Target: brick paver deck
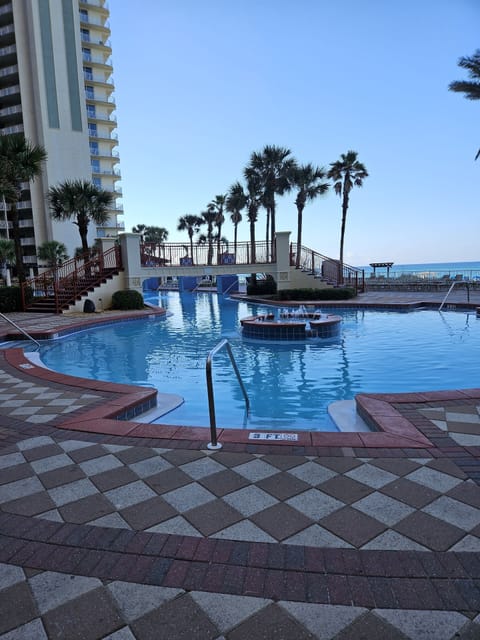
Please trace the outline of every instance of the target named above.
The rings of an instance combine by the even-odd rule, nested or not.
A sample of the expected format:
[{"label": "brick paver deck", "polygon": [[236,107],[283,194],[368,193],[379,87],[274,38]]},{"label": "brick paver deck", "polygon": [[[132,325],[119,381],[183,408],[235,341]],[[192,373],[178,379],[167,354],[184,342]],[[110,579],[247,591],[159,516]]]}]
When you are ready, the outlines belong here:
[{"label": "brick paver deck", "polygon": [[[206,430],[175,428],[159,435],[159,427],[116,419],[148,401],[139,388],[77,380],[31,366],[17,350],[0,352],[0,638],[218,639],[303,638],[331,639],[480,638],[480,391],[364,397],[363,408],[382,428],[390,421],[389,439],[364,441],[340,433],[345,439],[308,438],[297,445],[253,444],[226,431],[222,451],[208,452]],[[58,317],[29,318],[25,322],[43,325],[36,330],[57,332]],[[402,428],[408,423],[411,435],[404,439]],[[81,321],[61,317],[63,325]]]}]

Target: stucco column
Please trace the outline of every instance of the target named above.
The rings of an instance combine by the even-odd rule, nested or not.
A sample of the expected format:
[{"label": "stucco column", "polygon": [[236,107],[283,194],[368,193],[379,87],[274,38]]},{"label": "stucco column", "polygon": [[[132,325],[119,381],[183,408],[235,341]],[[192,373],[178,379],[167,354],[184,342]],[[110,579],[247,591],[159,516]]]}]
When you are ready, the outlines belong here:
[{"label": "stucco column", "polygon": [[284,232],[277,232],[275,237],[276,241],[276,264],[277,268],[275,276],[278,290],[287,289],[291,287],[290,280],[290,236],[291,232],[286,231]]},{"label": "stucco column", "polygon": [[142,293],[142,278],[141,271],[140,248],[141,235],[132,233],[123,233],[119,235],[126,288],[136,290]]}]

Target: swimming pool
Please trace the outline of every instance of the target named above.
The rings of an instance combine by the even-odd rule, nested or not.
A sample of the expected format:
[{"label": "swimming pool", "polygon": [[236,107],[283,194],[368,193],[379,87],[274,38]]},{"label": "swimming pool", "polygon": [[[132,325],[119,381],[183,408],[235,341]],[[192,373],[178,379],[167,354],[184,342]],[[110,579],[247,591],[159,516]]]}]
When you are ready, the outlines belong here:
[{"label": "swimming pool", "polygon": [[480,345],[480,321],[474,313],[425,311],[405,313],[351,309],[334,311],[343,318],[340,337],[329,340],[286,344],[243,340],[240,334],[240,318],[267,312],[267,306],[231,300],[209,293],[170,293],[148,299],[170,311],[168,317],[158,320],[121,323],[74,334],[42,347],[40,357],[47,367],[72,375],[118,382],[155,386],[160,392],[180,394],[186,400],[179,408],[158,419],[158,423],[209,426],[205,373],[206,356],[222,337],[229,340],[251,402],[251,413],[247,420],[242,394],[224,350],[215,357],[213,366],[217,425],[221,427],[279,430],[337,430],[327,413],[328,405],[333,401],[352,398],[359,392],[398,392],[478,387],[478,356]]}]

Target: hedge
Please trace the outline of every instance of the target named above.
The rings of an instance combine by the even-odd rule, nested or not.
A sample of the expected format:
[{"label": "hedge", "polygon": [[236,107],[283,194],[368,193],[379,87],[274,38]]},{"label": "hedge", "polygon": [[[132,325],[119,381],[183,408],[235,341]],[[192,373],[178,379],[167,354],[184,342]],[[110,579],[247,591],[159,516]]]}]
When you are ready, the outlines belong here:
[{"label": "hedge", "polygon": [[277,297],[280,300],[343,300],[353,298],[356,294],[354,289],[348,288],[332,288],[310,289],[286,289],[278,292]]},{"label": "hedge", "polygon": [[[20,286],[11,286],[9,287],[0,287],[0,312],[4,313],[22,311],[22,299]],[[26,302],[28,303],[32,296],[31,289],[26,289]]]},{"label": "hedge", "polygon": [[145,305],[142,295],[138,291],[134,290],[124,290],[115,292],[112,297],[112,309],[117,310],[126,310],[143,309]]}]

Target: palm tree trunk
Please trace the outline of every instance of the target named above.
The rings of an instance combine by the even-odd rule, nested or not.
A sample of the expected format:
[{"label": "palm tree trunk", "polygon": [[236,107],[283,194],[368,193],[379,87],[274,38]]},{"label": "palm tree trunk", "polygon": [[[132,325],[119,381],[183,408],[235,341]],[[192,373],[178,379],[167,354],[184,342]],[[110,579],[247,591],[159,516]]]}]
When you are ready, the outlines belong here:
[{"label": "palm tree trunk", "polygon": [[[251,252],[251,256],[250,260],[253,265],[256,261],[255,240],[255,223],[250,221],[250,234]],[[256,273],[251,273],[251,283],[254,287],[256,283]]]},{"label": "palm tree trunk", "polygon": [[191,234],[189,234],[190,244],[190,249],[191,255],[192,265],[194,264],[193,247],[193,233]]},{"label": "palm tree trunk", "polygon": [[348,191],[345,190],[345,184],[344,186],[342,209],[341,236],[340,237],[340,255],[339,262],[340,260],[339,271],[338,284],[343,284],[343,265],[344,243],[344,239],[349,199],[348,195]]},{"label": "palm tree trunk", "polygon": [[272,261],[275,261],[276,258],[275,253],[275,245],[276,223],[275,218],[276,212],[275,207],[275,203],[273,200],[271,208],[271,251]]},{"label": "palm tree trunk", "polygon": [[301,249],[302,245],[302,220],[303,208],[305,207],[298,203],[297,208],[298,213],[297,234],[296,262],[295,265],[297,269],[300,268]]},{"label": "palm tree trunk", "polygon": [[16,273],[20,284],[22,284],[26,280],[23,262],[23,252],[21,243],[21,239],[18,212],[16,202],[12,202],[10,208],[12,224],[12,234],[15,247]]},{"label": "palm tree trunk", "polygon": [[267,256],[268,254],[269,241],[270,225],[270,209],[268,206],[266,209],[266,232],[265,239],[266,237]]},{"label": "palm tree trunk", "polygon": [[237,258],[237,238],[238,228],[238,224],[237,222],[234,226],[234,258],[236,264]]}]

